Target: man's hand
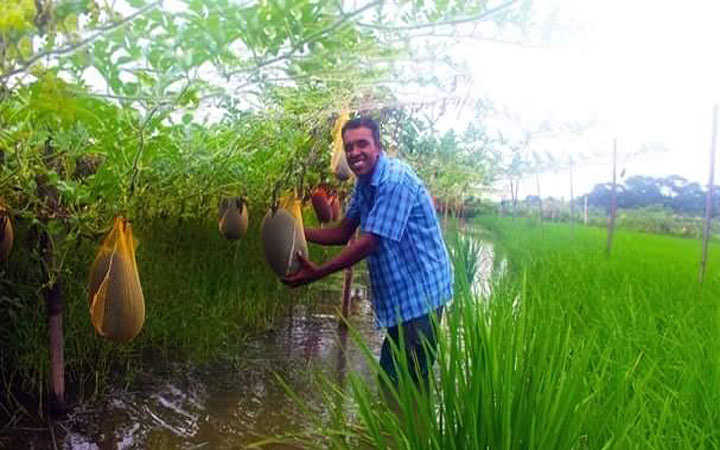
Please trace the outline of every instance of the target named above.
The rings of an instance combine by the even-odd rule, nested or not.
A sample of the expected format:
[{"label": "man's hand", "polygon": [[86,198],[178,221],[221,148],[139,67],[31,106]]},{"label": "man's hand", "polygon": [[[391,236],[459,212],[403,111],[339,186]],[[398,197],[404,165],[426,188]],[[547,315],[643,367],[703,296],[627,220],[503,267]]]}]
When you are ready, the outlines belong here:
[{"label": "man's hand", "polygon": [[291,287],[296,287],[310,283],[340,270],[351,266],[373,252],[379,244],[379,237],[369,233],[362,235],[348,244],[339,254],[330,260],[319,266],[313,263],[299,253],[296,255],[300,264],[300,269],[296,272],[280,279],[282,282]]},{"label": "man's hand", "polygon": [[300,264],[300,269],[296,272],[280,279],[282,282],[293,288],[308,284],[322,277],[323,275],[318,266],[310,261],[298,252],[296,256]]}]

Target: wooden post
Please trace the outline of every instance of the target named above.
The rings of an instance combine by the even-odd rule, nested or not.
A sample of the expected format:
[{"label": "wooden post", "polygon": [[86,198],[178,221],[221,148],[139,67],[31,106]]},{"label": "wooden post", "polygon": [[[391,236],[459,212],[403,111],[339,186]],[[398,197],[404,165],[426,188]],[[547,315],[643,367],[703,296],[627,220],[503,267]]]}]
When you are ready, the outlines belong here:
[{"label": "wooden post", "polygon": [[[344,276],[342,294],[342,314],[344,320],[349,316],[351,309],[352,303],[352,299],[351,292],[352,294],[353,272],[353,265],[344,269]],[[339,326],[342,328],[346,326],[345,321],[340,321]],[[349,240],[347,245],[351,245],[351,243],[356,239],[353,237]],[[356,237],[358,232],[356,230]]]},{"label": "wooden post", "polygon": [[588,197],[587,193],[584,197],[584,225],[587,225],[588,223]]},{"label": "wooden post", "polygon": [[536,178],[537,192],[539,207],[539,220],[541,225],[542,225],[543,219],[543,211],[541,195],[540,183],[539,174],[540,173],[536,172]]},{"label": "wooden post", "polygon": [[[353,270],[352,266],[345,269],[344,270],[343,292],[342,309],[343,318],[347,318],[350,312],[351,304],[352,303],[351,299],[352,299],[351,295],[353,279]],[[341,323],[344,325],[344,322]]]},{"label": "wooden post", "polygon": [[699,284],[703,284],[707,260],[708,242],[710,237],[712,213],[712,205],[714,190],[714,174],[718,119],[718,105],[716,104],[713,109],[713,118],[712,133],[710,153],[710,165],[708,187],[706,196],[705,219],[704,230],[703,235],[702,254],[699,272]]},{"label": "wooden post", "polygon": [[63,331],[63,318],[64,302],[62,294],[62,285],[59,278],[53,279],[52,273],[54,261],[52,243],[47,231],[43,230],[40,233],[40,247],[47,285],[44,290],[48,321],[50,368],[50,394],[49,411],[51,416],[63,416],[67,411],[64,394],[64,354]]},{"label": "wooden post", "polygon": [[[50,368],[50,388],[49,411],[51,416],[62,416],[68,411],[65,403],[63,323],[62,317],[64,305],[60,275],[55,266],[53,242],[51,237],[47,230],[50,214],[57,214],[60,203],[60,195],[57,189],[49,184],[46,176],[38,174],[35,178],[37,186],[37,197],[44,202],[38,217],[44,228],[38,227],[38,242],[42,265],[42,270],[45,281],[43,292],[46,304],[48,324]],[[54,149],[52,145],[52,137],[48,137],[45,143],[45,165],[53,164]]]},{"label": "wooden post", "polygon": [[571,233],[571,237],[574,237],[574,198],[573,175],[573,161],[572,156],[570,156],[569,165],[570,187],[570,213]]},{"label": "wooden post", "polygon": [[606,252],[608,256],[610,255],[612,246],[613,237],[615,220],[617,203],[616,194],[616,179],[617,157],[617,138],[615,138],[613,142],[613,178],[610,211],[610,216],[608,222],[607,241]]}]

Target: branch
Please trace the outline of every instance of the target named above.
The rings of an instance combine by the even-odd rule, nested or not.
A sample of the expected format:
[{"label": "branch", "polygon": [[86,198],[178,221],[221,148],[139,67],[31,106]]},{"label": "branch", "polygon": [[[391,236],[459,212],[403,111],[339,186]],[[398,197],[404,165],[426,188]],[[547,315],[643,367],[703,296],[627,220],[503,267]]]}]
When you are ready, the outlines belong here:
[{"label": "branch", "polygon": [[227,74],[229,77],[240,73],[253,72],[268,65],[287,59],[299,50],[305,45],[314,42],[329,32],[334,30],[353,17],[360,14],[366,10],[378,5],[385,0],[377,0],[365,6],[346,15],[344,15],[334,23],[292,46],[290,50],[284,54],[272,59],[262,62],[251,68],[238,70]]},{"label": "branch", "polygon": [[[415,34],[406,37],[412,39],[424,37],[459,39],[464,39],[476,41],[495,43],[499,44],[517,46],[525,48],[548,48],[545,46],[529,44],[519,41],[514,41],[495,38],[483,37],[472,34],[446,34],[430,32],[425,33]],[[404,41],[406,39],[404,38],[391,41],[394,42]]]},{"label": "branch", "polygon": [[492,9],[486,11],[481,14],[467,18],[451,20],[440,22],[429,23],[404,26],[390,26],[362,23],[356,23],[356,25],[364,27],[382,30],[393,31],[411,30],[425,28],[448,25],[455,25],[472,22],[477,22],[498,12],[518,2],[520,0],[511,0],[511,1]]},{"label": "branch", "polygon": [[120,21],[111,25],[105,27],[99,28],[97,32],[83,40],[74,44],[61,48],[51,50],[37,54],[27,61],[23,62],[18,68],[5,74],[0,75],[0,81],[4,81],[16,74],[24,72],[44,57],[51,56],[57,56],[71,53],[84,46],[90,43],[99,37],[104,35],[108,32],[124,26],[133,20],[138,16],[160,5],[162,0],[160,0],[148,5]]}]

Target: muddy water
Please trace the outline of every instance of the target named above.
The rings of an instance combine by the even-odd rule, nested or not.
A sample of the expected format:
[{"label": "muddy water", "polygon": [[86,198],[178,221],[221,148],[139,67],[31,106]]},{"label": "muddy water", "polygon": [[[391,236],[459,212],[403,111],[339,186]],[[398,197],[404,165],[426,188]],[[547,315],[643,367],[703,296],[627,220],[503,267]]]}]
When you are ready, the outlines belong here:
[{"label": "muddy water", "polygon": [[[311,419],[290,397],[278,381],[279,376],[298,395],[302,404],[312,412],[313,417],[325,417],[338,405],[325,399],[315,383],[320,373],[341,384],[352,371],[372,381],[365,355],[339,323],[337,310],[342,303],[335,279],[335,290],[328,292],[319,292],[320,299],[310,306],[296,305],[288,316],[279,320],[274,328],[251,342],[235,364],[200,368],[181,365],[157,367],[143,375],[136,390],[116,389],[97,402],[80,405],[58,426],[55,438],[58,448],[73,449],[229,449],[244,448],[265,438],[310,429]],[[354,299],[350,322],[377,356],[385,333],[376,328],[366,290],[361,287],[354,290]],[[481,254],[473,286],[475,294],[487,295],[494,254],[491,246],[486,246]],[[47,432],[25,434],[21,447],[11,444],[10,448],[53,448],[53,441]],[[282,449],[295,448],[288,444],[272,444],[262,448]]]},{"label": "muddy water", "polygon": [[[76,407],[65,421],[60,423],[55,438],[60,449],[216,449],[243,448],[264,438],[308,429],[311,419],[291,399],[277,380],[278,375],[299,396],[304,406],[314,413],[314,417],[322,417],[339,405],[326,402],[315,383],[321,374],[341,384],[349,373],[354,372],[371,379],[366,359],[358,346],[339,323],[337,311],[341,304],[340,293],[336,290],[322,295],[323,300],[308,306],[296,305],[289,316],[281,319],[273,329],[251,342],[243,355],[232,365],[195,368],[181,365],[158,368],[143,376],[138,390],[117,389],[112,391],[96,404],[89,403]],[[378,355],[384,333],[374,326],[371,307],[363,289],[356,289],[350,324],[360,332],[371,349]],[[35,436],[26,436],[22,448],[54,448],[48,433],[40,433]],[[288,445],[273,444],[262,448],[296,448]]]}]

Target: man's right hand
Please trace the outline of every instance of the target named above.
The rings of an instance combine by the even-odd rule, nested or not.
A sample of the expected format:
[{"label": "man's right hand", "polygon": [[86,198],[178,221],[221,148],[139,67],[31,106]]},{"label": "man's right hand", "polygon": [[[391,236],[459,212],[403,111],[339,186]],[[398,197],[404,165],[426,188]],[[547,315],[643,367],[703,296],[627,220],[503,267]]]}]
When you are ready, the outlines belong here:
[{"label": "man's right hand", "polygon": [[288,286],[293,288],[308,284],[324,276],[324,275],[320,268],[305,257],[299,252],[296,255],[297,259],[300,264],[300,269],[294,273],[285,277],[281,278],[281,281]]}]

